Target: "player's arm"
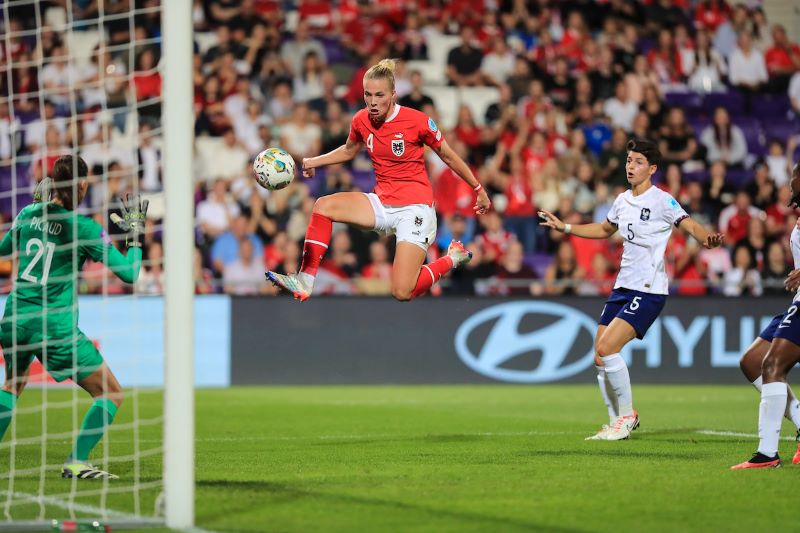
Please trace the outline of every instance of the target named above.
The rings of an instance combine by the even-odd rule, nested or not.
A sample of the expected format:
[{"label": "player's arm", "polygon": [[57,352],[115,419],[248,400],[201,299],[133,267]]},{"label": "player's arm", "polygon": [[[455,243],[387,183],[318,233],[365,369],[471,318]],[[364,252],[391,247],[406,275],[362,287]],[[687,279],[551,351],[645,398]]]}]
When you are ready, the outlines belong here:
[{"label": "player's arm", "polygon": [[491,202],[486,192],[465,161],[449,146],[444,139],[439,145],[432,147],[437,154],[446,165],[450,168],[477,193],[476,203],[474,207],[474,211],[479,214],[483,214],[487,212],[491,206]]},{"label": "player's arm", "polygon": [[122,217],[113,212],[111,219],[119,228],[126,232],[126,244],[128,249],[126,255],[121,254],[109,241],[104,241],[101,228],[94,222],[90,221],[94,226],[90,231],[97,236],[87,248],[88,255],[95,261],[103,262],[118,278],[127,283],[133,283],[137,280],[141,268],[142,256],[142,243],[146,218],[146,214],[149,204],[149,200],[142,200],[138,197],[127,196],[127,199],[120,199],[122,205],[121,209]]},{"label": "player's arm", "polygon": [[313,177],[315,172],[315,168],[330,165],[342,163],[352,160],[363,148],[363,143],[355,140],[351,134],[348,138],[345,144],[325,154],[319,156],[308,158],[304,158],[302,162],[303,167],[302,172],[305,177]]},{"label": "player's arm", "polygon": [[541,219],[540,225],[565,233],[573,234],[579,237],[593,239],[604,239],[613,235],[617,230],[617,226],[613,224],[607,219],[600,223],[580,224],[578,225],[566,224],[552,213],[546,210],[540,209],[538,214]]},{"label": "player's arm", "polygon": [[690,235],[708,249],[714,248],[719,246],[722,244],[724,237],[721,233],[710,233],[700,224],[690,217],[685,217],[678,223],[678,227]]}]

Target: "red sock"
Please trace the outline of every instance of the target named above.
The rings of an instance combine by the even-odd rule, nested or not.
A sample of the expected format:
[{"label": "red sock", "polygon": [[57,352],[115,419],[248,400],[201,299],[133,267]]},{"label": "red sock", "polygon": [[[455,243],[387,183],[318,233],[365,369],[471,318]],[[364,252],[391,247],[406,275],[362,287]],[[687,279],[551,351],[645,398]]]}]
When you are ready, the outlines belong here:
[{"label": "red sock", "polygon": [[303,254],[302,265],[299,271],[314,276],[316,276],[319,265],[328,247],[330,241],[332,230],[332,219],[316,213],[312,213],[311,220],[306,233],[303,249]]},{"label": "red sock", "polygon": [[445,274],[453,268],[453,262],[450,256],[446,255],[433,262],[425,265],[421,269],[415,287],[412,293],[412,299],[417,297],[427,292],[431,287],[435,283]]}]

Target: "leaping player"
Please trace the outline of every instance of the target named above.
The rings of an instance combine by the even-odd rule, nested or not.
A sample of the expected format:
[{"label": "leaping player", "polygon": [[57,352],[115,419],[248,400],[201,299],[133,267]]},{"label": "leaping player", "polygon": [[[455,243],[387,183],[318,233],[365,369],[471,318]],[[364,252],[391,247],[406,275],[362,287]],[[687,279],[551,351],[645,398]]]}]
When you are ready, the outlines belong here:
[{"label": "leaping player", "polygon": [[634,338],[642,339],[665,305],[669,281],[665,271],[664,254],[673,226],[681,228],[707,248],[713,248],[722,244],[722,234],[711,234],[689,216],[673,197],[651,184],[660,158],[660,153],[655,143],[645,139],[633,139],[627,145],[626,173],[631,189],[617,196],[605,222],[576,225],[566,224],[545,209],[538,212],[544,226],[583,238],[600,239],[608,238],[619,230],[624,240],[620,269],[612,292],[605,304],[599,320],[595,341],[595,361],[599,386],[609,414],[609,423],[586,440],[619,440],[628,438],[633,430],[639,426],[639,417],[633,406],[632,392],[628,368],[620,353],[624,346]]},{"label": "leaping player", "polygon": [[320,261],[328,248],[334,221],[386,235],[396,234],[397,244],[391,277],[392,296],[399,301],[408,301],[423,294],[447,272],[469,261],[472,255],[459,241],[451,241],[446,255],[428,264],[424,264],[428,248],[436,239],[436,214],[433,204],[433,193],[424,164],[424,145],[431,147],[448,166],[476,192],[474,211],[478,214],[486,214],[491,204],[488,196],[465,162],[450,148],[434,121],[423,113],[397,104],[394,75],[395,61],[385,58],[366,71],[363,80],[365,108],[354,115],[346,144],[326,154],[303,159],[303,176],[312,177],[316,168],[352,160],[365,145],[376,171],[376,185],[373,193],[343,192],[321,197],[316,201],[304,242],[302,264],[299,273],[286,275],[266,272],[268,279],[303,302],[311,296]]}]

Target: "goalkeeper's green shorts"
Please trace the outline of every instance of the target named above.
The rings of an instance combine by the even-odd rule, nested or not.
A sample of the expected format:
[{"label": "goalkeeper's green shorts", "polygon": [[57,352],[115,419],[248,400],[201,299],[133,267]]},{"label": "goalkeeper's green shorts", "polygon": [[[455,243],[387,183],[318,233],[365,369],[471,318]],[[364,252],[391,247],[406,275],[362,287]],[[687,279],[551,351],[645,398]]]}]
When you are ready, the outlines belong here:
[{"label": "goalkeeper's green shorts", "polygon": [[[73,336],[43,339],[42,331],[38,328],[27,328],[18,324],[14,327],[10,324],[3,324],[0,337],[5,363],[6,376],[23,375],[28,369],[34,358],[38,358],[53,378],[58,382],[71,378],[77,382],[89,376],[103,364],[103,358],[93,343],[81,330],[76,328]],[[12,333],[15,328],[16,338]]]}]

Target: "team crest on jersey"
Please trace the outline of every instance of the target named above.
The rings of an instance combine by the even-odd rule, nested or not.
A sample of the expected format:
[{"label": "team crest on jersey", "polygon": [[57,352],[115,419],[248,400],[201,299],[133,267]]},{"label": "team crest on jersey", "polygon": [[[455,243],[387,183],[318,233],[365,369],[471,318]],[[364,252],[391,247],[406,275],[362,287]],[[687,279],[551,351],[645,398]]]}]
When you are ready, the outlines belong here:
[{"label": "team crest on jersey", "polygon": [[392,148],[392,152],[393,152],[395,156],[402,156],[404,153],[404,140],[402,139],[396,140],[398,139],[393,139],[391,144]]},{"label": "team crest on jersey", "polygon": [[640,220],[645,221],[649,220],[651,212],[649,208],[642,208],[640,215]]},{"label": "team crest on jersey", "polygon": [[419,227],[420,226],[422,225],[423,221],[422,217],[417,216],[414,221],[415,225]]}]

